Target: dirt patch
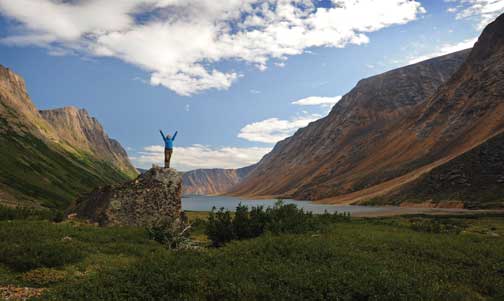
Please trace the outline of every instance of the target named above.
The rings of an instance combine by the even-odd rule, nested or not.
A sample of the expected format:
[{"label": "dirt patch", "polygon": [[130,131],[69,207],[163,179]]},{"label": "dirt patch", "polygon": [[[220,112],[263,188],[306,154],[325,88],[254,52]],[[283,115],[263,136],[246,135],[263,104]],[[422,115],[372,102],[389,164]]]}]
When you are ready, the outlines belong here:
[{"label": "dirt patch", "polygon": [[27,300],[36,297],[40,297],[46,289],[44,288],[17,287],[12,285],[4,287],[0,287],[0,299],[3,300]]}]

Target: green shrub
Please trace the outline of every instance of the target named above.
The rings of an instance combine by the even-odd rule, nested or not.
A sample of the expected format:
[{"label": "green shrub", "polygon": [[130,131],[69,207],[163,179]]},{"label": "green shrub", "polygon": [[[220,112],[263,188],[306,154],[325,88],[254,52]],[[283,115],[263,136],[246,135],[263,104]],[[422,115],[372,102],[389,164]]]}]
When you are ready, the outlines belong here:
[{"label": "green shrub", "polygon": [[191,226],[177,219],[162,219],[151,223],[153,224],[146,228],[149,238],[160,243],[164,245],[169,249],[175,249],[186,248],[191,246],[190,236],[190,232]]},{"label": "green shrub", "polygon": [[223,207],[220,210],[216,211],[214,206],[209,214],[205,231],[205,233],[212,242],[213,246],[221,246],[225,243],[235,239],[237,239],[234,229],[233,220],[229,211],[225,211]]},{"label": "green shrub", "polygon": [[49,220],[55,222],[60,222],[64,220],[64,214],[62,211],[54,209],[40,209],[25,207],[17,207],[13,208],[0,205],[0,221],[5,220]]},{"label": "green shrub", "polygon": [[45,268],[59,267],[71,263],[79,262],[84,256],[79,248],[71,242],[59,241],[36,241],[34,242],[27,242],[24,244],[4,244],[0,245],[0,262],[12,269],[21,272],[28,271],[33,269],[47,267]]},{"label": "green shrub", "polygon": [[318,221],[314,217],[312,213],[306,212],[302,209],[297,208],[296,204],[285,204],[281,201],[278,201],[274,206],[266,209],[266,215],[269,217],[268,222],[265,227],[266,230],[272,232],[273,234],[288,233],[302,233],[317,230],[319,225]]},{"label": "green shrub", "polygon": [[43,209],[37,209],[25,207],[19,207],[13,208],[0,205],[0,220],[23,220],[27,219],[36,220],[50,220],[53,216],[53,212],[49,210]]},{"label": "green shrub", "polygon": [[340,221],[345,221],[349,220],[350,216],[346,214],[330,214],[326,212],[321,215],[314,215],[299,208],[294,204],[286,204],[279,200],[274,206],[266,209],[261,206],[249,208],[241,204],[237,206],[234,216],[223,208],[217,211],[213,208],[209,215],[206,228],[206,233],[208,237],[212,242],[213,246],[221,246],[230,241],[248,239],[260,236],[265,232],[269,232],[276,235],[286,233],[293,234],[297,234],[320,230],[330,224]]},{"label": "green shrub", "polygon": [[428,233],[417,233],[404,228],[358,223],[343,223],[320,235],[307,234],[289,235],[265,235],[253,240],[235,241],[217,249],[212,248],[205,252],[185,251],[155,253],[148,255],[141,261],[129,266],[94,275],[81,282],[59,287],[49,292],[44,300],[247,300],[501,300],[504,295],[504,280],[502,274],[504,255],[502,251],[504,241],[485,237],[479,238],[467,235],[435,235]]},{"label": "green shrub", "polygon": [[53,211],[53,212],[51,220],[56,223],[62,222],[64,220],[65,216],[63,212],[59,210],[58,210]]},{"label": "green shrub", "polygon": [[419,232],[436,233],[438,234],[441,233],[460,234],[466,227],[464,223],[456,220],[448,219],[427,218],[425,219],[414,219],[410,221],[412,229]]}]

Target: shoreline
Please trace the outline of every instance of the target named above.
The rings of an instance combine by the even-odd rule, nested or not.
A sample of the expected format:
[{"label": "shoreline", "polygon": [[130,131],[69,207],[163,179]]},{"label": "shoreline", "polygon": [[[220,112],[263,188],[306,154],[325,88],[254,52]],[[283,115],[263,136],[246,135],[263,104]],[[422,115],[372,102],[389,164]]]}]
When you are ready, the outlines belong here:
[{"label": "shoreline", "polygon": [[[299,205],[297,206],[315,214],[322,214],[324,210],[328,209],[328,212],[338,211],[339,212],[349,212],[354,217],[382,217],[419,214],[436,215],[467,215],[471,214],[504,213],[504,209],[468,209],[453,207],[444,208],[428,206],[370,206],[346,204],[323,204],[318,202],[287,199],[284,200]],[[255,202],[261,203],[266,200],[274,203],[275,199],[244,198],[228,196],[220,196],[221,197],[230,198],[231,203],[241,200],[250,202],[249,205]],[[212,204],[212,198],[219,199],[219,196],[185,196],[182,199],[201,198],[203,199],[196,202],[208,203]],[[201,212],[209,212],[211,209],[199,208],[187,208],[186,211]],[[233,205],[224,207],[232,212],[234,209]],[[348,210],[353,207],[356,210]]]}]

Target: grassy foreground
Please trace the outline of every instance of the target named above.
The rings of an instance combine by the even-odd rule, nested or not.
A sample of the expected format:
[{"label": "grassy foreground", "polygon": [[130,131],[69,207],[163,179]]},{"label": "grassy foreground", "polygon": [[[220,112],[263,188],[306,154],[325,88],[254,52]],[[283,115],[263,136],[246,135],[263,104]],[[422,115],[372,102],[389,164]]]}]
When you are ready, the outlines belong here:
[{"label": "grassy foreground", "polygon": [[[425,216],[363,219],[332,223],[322,230],[301,234],[278,235],[264,234],[258,238],[231,242],[220,248],[203,247],[196,250],[172,251],[149,239],[144,229],[126,228],[100,228],[75,222],[54,223],[42,220],[22,220],[0,221],[0,287],[11,285],[19,287],[45,288],[41,300],[192,300],[196,299],[225,300],[275,299],[292,300],[310,299],[369,300],[504,300],[504,215],[462,217],[429,217]],[[204,238],[204,230],[196,228],[193,234],[202,244],[211,244]],[[201,213],[195,214],[189,213],[189,217],[204,217]]]}]

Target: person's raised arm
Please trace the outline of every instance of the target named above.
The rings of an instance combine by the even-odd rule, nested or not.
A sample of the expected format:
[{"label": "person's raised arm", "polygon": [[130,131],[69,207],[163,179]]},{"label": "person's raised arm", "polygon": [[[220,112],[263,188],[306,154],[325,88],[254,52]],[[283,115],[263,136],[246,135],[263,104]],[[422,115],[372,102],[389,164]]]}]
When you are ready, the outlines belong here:
[{"label": "person's raised arm", "polygon": [[164,141],[166,139],[164,134],[161,129],[159,130],[161,135]]},{"label": "person's raised arm", "polygon": [[176,140],[175,139],[177,135],[178,131],[176,131],[173,136],[172,139],[172,140]]}]

